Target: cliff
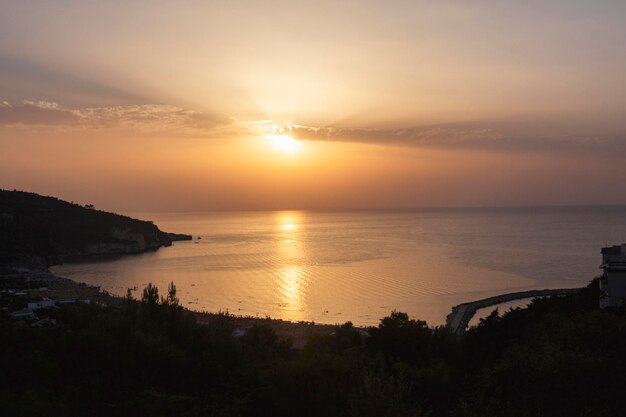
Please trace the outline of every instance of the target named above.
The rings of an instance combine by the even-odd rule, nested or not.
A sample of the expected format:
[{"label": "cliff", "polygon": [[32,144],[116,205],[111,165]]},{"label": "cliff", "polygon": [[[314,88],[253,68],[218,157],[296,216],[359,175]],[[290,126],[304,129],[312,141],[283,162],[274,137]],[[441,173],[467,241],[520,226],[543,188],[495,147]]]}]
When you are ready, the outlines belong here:
[{"label": "cliff", "polygon": [[83,206],[54,198],[27,192],[0,190],[0,265],[50,265],[61,262],[65,259],[72,259],[88,256],[134,254],[157,249],[163,246],[170,246],[175,240],[190,240],[191,236],[164,232],[151,222],[135,219],[122,215],[96,210],[91,206]]}]

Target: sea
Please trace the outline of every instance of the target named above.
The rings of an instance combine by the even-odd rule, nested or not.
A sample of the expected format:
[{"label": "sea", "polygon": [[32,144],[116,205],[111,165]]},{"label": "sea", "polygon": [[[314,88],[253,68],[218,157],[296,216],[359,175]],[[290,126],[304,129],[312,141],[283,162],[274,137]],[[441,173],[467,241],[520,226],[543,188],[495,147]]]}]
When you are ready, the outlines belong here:
[{"label": "sea", "polygon": [[601,247],[626,242],[626,207],[563,207],[472,209],[426,209],[422,210],[331,212],[294,211],[177,213],[131,213],[133,217],[152,221],[165,231],[194,235],[192,241],[175,242],[173,246],[138,255],[129,255],[106,261],[74,263],[52,267],[54,274],[98,286],[112,294],[123,295],[131,288],[135,297],[140,297],[142,288],[150,282],[165,292],[169,283],[174,282],[182,304],[189,309],[238,315],[332,324],[350,321],[359,326],[375,325],[393,310],[404,312],[431,325],[442,325],[454,305],[499,294],[534,289],[583,287],[600,274]]}]

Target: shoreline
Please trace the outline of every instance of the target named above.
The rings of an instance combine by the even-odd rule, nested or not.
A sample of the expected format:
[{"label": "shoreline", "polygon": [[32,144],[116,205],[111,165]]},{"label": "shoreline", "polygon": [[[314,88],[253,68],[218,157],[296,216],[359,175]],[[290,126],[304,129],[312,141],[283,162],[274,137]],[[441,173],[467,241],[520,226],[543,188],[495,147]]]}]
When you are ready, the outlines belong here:
[{"label": "shoreline", "polygon": [[[46,284],[46,287],[27,289],[23,290],[28,300],[37,299],[46,299],[58,302],[77,301],[84,301],[113,307],[121,304],[125,301],[124,297],[111,294],[100,287],[77,281],[57,275],[47,270],[29,270],[17,271],[16,276],[23,276],[27,282],[40,282]],[[333,324],[326,324],[311,322],[296,322],[268,317],[263,318],[257,317],[236,315],[229,312],[217,312],[195,311],[182,306],[183,310],[194,315],[198,323],[207,325],[218,317],[226,317],[232,322],[235,329],[233,336],[237,337],[243,335],[249,329],[255,325],[267,325],[282,339],[291,339],[293,348],[300,349],[305,346],[309,337],[331,335],[341,323]],[[366,328],[354,327],[364,331]]]}]

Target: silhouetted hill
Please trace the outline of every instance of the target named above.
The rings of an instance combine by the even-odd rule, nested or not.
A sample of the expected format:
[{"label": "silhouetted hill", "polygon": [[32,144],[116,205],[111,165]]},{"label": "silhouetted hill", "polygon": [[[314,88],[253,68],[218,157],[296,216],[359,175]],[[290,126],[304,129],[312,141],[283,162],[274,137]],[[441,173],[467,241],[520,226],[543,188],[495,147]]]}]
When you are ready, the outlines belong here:
[{"label": "silhouetted hill", "polygon": [[144,221],[71,203],[52,197],[47,197],[28,192],[0,190],[0,264],[28,265],[39,264],[46,266],[65,259],[86,256],[111,255],[138,253],[157,249],[162,246],[170,246],[173,240],[191,240],[191,236],[165,233],[150,221]]}]

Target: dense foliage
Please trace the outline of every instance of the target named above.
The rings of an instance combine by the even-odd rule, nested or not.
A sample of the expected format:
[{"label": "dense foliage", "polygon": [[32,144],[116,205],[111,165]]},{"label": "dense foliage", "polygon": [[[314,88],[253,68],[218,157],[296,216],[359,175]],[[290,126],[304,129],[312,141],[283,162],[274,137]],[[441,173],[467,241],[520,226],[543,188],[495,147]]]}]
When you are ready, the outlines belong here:
[{"label": "dense foliage", "polygon": [[2,415],[127,416],[429,416],[607,416],[626,415],[626,407],[620,395],[626,387],[626,314],[623,310],[601,311],[597,309],[597,291],[593,284],[576,296],[535,300],[528,309],[515,309],[501,316],[492,314],[461,339],[395,311],[364,337],[348,323],[337,328],[333,335],[311,337],[305,349],[295,350],[268,327],[258,324],[241,337],[233,337],[233,321],[226,315],[215,315],[209,324],[200,325],[193,314],[179,307],[174,284],[163,297],[152,285],[144,291],[142,302],[128,299],[122,306],[72,305],[52,312],[58,325],[44,328],[17,325],[5,317],[0,322],[0,400]]}]

